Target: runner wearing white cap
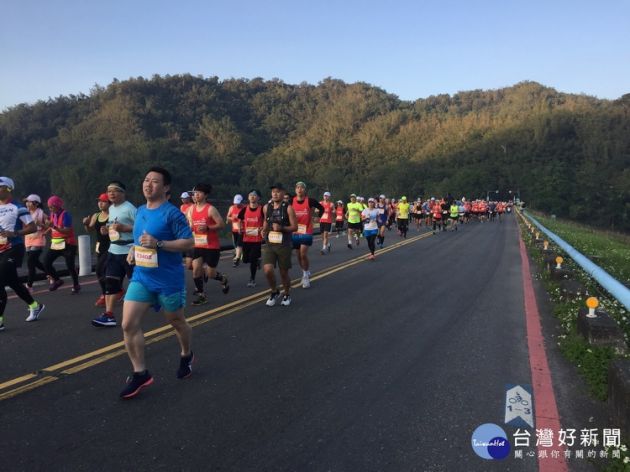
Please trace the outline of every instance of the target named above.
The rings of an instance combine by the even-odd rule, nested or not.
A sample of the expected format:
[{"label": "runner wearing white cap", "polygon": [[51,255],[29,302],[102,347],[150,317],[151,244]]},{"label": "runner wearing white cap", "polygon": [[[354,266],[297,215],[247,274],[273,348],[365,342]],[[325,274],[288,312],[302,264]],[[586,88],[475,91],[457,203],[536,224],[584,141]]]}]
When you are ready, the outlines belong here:
[{"label": "runner wearing white cap", "polygon": [[298,262],[303,272],[301,283],[302,287],[306,289],[310,287],[310,262],[308,258],[308,249],[312,245],[313,235],[313,226],[312,224],[313,210],[317,210],[320,216],[324,213],[324,210],[317,200],[307,196],[306,185],[303,181],[298,181],[295,187],[296,196],[291,199],[290,203],[295,213],[297,221],[297,229],[292,236],[292,246],[297,252]]},{"label": "runner wearing white cap", "polygon": [[36,226],[36,231],[26,235],[24,239],[26,251],[28,272],[27,283],[28,290],[32,291],[33,284],[35,279],[36,269],[40,269],[45,275],[46,270],[40,258],[46,245],[46,241],[44,233],[44,227],[46,226],[47,216],[41,208],[42,204],[39,195],[31,194],[24,201]]},{"label": "runner wearing white cap", "polygon": [[242,256],[243,247],[242,242],[242,223],[238,216],[241,210],[246,206],[242,204],[243,200],[243,196],[239,194],[236,194],[233,199],[233,203],[229,208],[226,215],[226,222],[230,225],[233,243],[235,250],[233,260],[233,267],[237,267],[240,263]]},{"label": "runner wearing white cap", "polygon": [[331,245],[329,239],[329,237],[332,226],[334,210],[334,205],[331,199],[331,193],[327,191],[323,195],[323,200],[319,202],[323,208],[323,212],[320,216],[320,229],[322,236],[322,245],[321,254],[323,255],[331,250]]},{"label": "runner wearing white cap", "polygon": [[0,331],[4,331],[4,312],[8,299],[5,287],[9,286],[29,307],[29,315],[26,321],[36,321],[44,308],[44,305],[37,303],[23,284],[18,280],[17,268],[21,266],[25,250],[23,240],[24,236],[35,231],[36,227],[27,209],[22,205],[13,201],[12,194],[15,187],[13,180],[7,177],[0,177]]}]

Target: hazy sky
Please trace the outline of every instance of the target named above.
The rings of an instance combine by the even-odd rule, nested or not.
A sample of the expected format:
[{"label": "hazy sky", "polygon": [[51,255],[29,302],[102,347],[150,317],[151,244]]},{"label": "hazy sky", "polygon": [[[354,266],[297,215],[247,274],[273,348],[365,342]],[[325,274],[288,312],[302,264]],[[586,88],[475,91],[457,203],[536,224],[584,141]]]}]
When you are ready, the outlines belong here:
[{"label": "hazy sky", "polygon": [[287,83],[317,83],[326,77],[370,83],[407,100],[471,89],[495,89],[530,79],[564,92],[583,93],[613,100],[630,91],[630,0],[546,1],[366,0],[257,1],[140,0],[3,0],[0,19],[0,111],[15,104],[71,94],[88,93],[94,84],[107,85],[115,78],[187,73],[226,78],[278,78]]}]

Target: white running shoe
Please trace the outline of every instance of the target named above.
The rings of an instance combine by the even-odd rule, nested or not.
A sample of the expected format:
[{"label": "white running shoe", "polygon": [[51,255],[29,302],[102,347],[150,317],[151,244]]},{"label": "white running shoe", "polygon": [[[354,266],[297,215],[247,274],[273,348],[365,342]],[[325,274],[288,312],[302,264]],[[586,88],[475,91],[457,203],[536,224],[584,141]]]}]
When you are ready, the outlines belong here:
[{"label": "white running shoe", "polygon": [[301,280],[302,286],[302,288],[306,289],[310,287],[310,272],[306,273],[305,272]]},{"label": "white running shoe", "polygon": [[284,294],[286,295],[283,295],[281,303],[282,306],[289,306],[291,303],[291,299],[290,295]]},{"label": "white running shoe", "polygon": [[278,291],[271,293],[266,303],[267,306],[272,307],[276,305],[276,301],[278,297],[279,299],[280,293],[279,291]]},{"label": "white running shoe", "polygon": [[39,303],[37,307],[35,308],[29,308],[29,315],[26,319],[25,321],[30,322],[38,320],[39,317],[43,310],[45,309],[45,305]]}]

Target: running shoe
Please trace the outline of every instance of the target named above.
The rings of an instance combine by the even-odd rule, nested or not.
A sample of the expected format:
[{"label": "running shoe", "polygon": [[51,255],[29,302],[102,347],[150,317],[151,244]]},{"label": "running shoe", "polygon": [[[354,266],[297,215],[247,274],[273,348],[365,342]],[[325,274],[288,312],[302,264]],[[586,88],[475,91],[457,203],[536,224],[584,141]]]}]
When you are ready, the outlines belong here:
[{"label": "running shoe", "polygon": [[247,284],[247,287],[252,288],[256,287],[256,282],[254,280],[250,280]]},{"label": "running shoe", "polygon": [[224,274],[223,273],[221,283],[222,287],[222,291],[225,295],[226,294],[228,293],[230,288],[227,276]]},{"label": "running shoe", "polygon": [[320,251],[320,253],[321,255],[325,255],[325,250],[323,247]]},{"label": "running shoe", "polygon": [[236,268],[240,264],[240,260],[238,258],[234,258],[233,260],[233,264],[232,267]]},{"label": "running shoe", "polygon": [[280,292],[278,291],[274,291],[276,292],[272,292],[266,302],[266,305],[270,307],[272,307],[276,305],[277,298],[280,296]]},{"label": "running shoe", "polygon": [[291,303],[291,299],[290,295],[286,294],[284,294],[282,298],[281,305],[284,306],[289,306]]},{"label": "running shoe", "polygon": [[77,284],[78,285],[73,285],[73,287],[71,291],[72,294],[78,294],[80,292],[81,288],[81,286]]},{"label": "running shoe", "polygon": [[60,279],[56,280],[54,280],[50,283],[49,290],[50,291],[55,291],[64,284],[64,281]]},{"label": "running shoe", "polygon": [[184,379],[190,377],[192,374],[192,365],[194,361],[194,353],[191,351],[189,355],[190,356],[180,357],[180,365],[178,369],[176,374],[178,379]]},{"label": "running shoe", "polygon": [[196,298],[193,300],[191,304],[194,306],[197,306],[202,305],[208,302],[207,297],[206,298],[205,294],[198,294],[200,293],[196,294]]},{"label": "running shoe", "polygon": [[139,393],[141,389],[149,386],[153,383],[153,379],[151,375],[148,370],[143,371],[145,372],[139,373],[134,372],[131,376],[127,378],[127,385],[120,393],[120,398],[125,399],[129,399],[135,397]]},{"label": "running shoe", "polygon": [[34,308],[29,308],[29,316],[24,320],[28,322],[37,321],[41,313],[45,308],[45,305],[38,303],[38,306]]},{"label": "running shoe", "polygon": [[347,245],[348,249],[353,249],[353,247],[351,243],[348,243]]},{"label": "running shoe", "polygon": [[114,316],[110,316],[104,313],[98,317],[92,320],[92,325],[96,327],[115,327],[117,324],[116,319]]},{"label": "running shoe", "polygon": [[301,281],[302,288],[306,289],[309,288],[310,288],[310,272],[307,272],[303,274]]},{"label": "running shoe", "polygon": [[105,307],[106,305],[105,299],[105,295],[100,295],[100,296],[96,301],[94,305],[94,306],[101,307]]}]

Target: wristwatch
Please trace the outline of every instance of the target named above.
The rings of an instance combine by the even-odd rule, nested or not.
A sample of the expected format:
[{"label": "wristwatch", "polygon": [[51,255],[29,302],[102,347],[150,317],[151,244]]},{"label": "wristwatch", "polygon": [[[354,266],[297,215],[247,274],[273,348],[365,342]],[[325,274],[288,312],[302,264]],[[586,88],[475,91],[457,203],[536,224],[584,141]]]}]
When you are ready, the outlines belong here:
[{"label": "wristwatch", "polygon": [[156,244],[156,248],[160,249],[163,248],[164,244],[164,241],[158,240]]}]

